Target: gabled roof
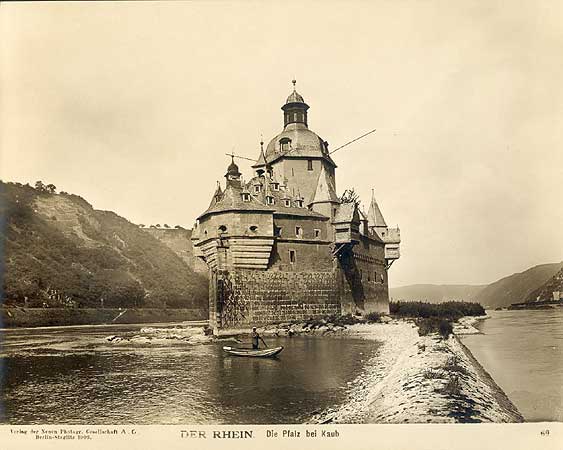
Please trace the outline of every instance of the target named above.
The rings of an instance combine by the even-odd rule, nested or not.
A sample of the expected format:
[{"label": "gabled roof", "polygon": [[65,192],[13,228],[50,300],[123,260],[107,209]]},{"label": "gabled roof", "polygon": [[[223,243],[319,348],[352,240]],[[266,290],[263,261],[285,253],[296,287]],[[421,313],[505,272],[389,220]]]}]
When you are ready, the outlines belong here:
[{"label": "gabled roof", "polygon": [[378,205],[375,199],[374,192],[372,189],[372,196],[368,213],[368,220],[369,226],[376,227],[387,227],[387,225],[382,214]]},{"label": "gabled roof", "polygon": [[315,191],[312,196],[312,201],[311,199],[310,204],[323,202],[334,202],[339,203],[338,195],[336,195],[334,183],[332,178],[328,174],[324,168],[324,165],[321,165],[321,169],[319,177]]},{"label": "gabled roof", "polygon": [[334,218],[333,223],[359,223],[360,219],[357,207],[355,203],[351,202],[352,203],[345,203],[339,204],[336,208],[336,213]]},{"label": "gabled roof", "polygon": [[210,203],[208,208],[210,208],[215,204],[219,201],[223,193],[220,186],[219,182],[217,182],[217,187]]}]

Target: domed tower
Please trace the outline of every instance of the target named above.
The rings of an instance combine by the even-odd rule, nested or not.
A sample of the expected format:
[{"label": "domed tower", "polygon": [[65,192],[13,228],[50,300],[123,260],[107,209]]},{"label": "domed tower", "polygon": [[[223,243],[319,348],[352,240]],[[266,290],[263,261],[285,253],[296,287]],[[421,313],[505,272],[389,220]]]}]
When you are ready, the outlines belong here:
[{"label": "domed tower", "polygon": [[[292,194],[300,192],[303,197],[306,206],[312,206],[321,174],[323,178],[322,182],[335,191],[335,171],[336,165],[329,154],[328,143],[308,128],[308,114],[309,106],[295,88],[296,81],[293,79],[293,89],[282,108],[284,116],[284,129],[269,142],[264,153],[261,153],[253,167],[258,175],[264,172],[267,166],[272,172],[274,177],[280,180],[287,180],[287,187]],[[329,197],[334,197],[330,192]]]}]

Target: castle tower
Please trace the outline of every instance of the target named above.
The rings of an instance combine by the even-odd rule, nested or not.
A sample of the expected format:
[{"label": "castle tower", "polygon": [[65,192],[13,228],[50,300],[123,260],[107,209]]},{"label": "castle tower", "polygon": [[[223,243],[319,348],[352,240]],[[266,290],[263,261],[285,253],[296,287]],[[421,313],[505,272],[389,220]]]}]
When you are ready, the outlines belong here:
[{"label": "castle tower", "polygon": [[372,191],[372,196],[368,213],[368,224],[370,231],[374,232],[385,244],[385,257],[387,265],[390,266],[392,262],[400,257],[400,228],[389,228],[387,225],[375,198],[373,190]]},{"label": "castle tower", "polygon": [[295,88],[295,80],[293,80],[293,90],[282,107],[284,118],[284,129],[268,143],[264,154],[261,153],[253,167],[257,173],[266,171],[270,166],[275,178],[279,180],[287,179],[287,188],[292,192],[300,191],[306,205],[311,205],[322,169],[329,180],[329,184],[335,188],[335,171],[336,165],[330,156],[328,150],[328,143],[308,128],[308,111],[309,107]]},{"label": "castle tower", "polygon": [[377,233],[380,237],[384,234],[387,229],[387,225],[380,209],[375,199],[374,191],[372,188],[372,195],[368,212],[368,224],[371,231]]}]

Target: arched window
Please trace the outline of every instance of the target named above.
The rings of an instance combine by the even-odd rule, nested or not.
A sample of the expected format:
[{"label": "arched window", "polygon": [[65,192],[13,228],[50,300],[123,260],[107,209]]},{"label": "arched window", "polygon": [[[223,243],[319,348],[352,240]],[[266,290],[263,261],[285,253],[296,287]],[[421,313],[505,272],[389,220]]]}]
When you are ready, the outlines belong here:
[{"label": "arched window", "polygon": [[249,227],[249,230],[252,232],[257,232],[258,228],[256,225],[253,225]]}]

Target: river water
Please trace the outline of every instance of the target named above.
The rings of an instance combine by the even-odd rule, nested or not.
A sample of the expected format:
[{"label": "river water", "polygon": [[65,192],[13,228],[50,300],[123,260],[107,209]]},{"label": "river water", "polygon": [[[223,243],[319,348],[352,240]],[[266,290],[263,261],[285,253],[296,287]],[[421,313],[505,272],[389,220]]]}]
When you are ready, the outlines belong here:
[{"label": "river water", "polygon": [[[2,331],[2,422],[16,424],[60,423],[69,424],[236,424],[301,423],[317,412],[343,401],[354,379],[361,372],[364,361],[376,355],[378,344],[373,341],[307,338],[303,337],[266,339],[269,346],[283,345],[286,349],[275,359],[244,358],[225,355],[221,346],[234,343],[189,344],[178,339],[152,339],[139,327],[130,326],[121,328],[80,327],[72,328],[11,330]],[[136,341],[107,342],[108,335],[146,335],[143,339]]]},{"label": "river water", "polygon": [[527,421],[563,421],[563,307],[558,309],[517,311],[488,311],[490,318],[480,322],[478,327],[482,334],[465,336],[463,341],[477,359],[509,397],[523,415]]}]

